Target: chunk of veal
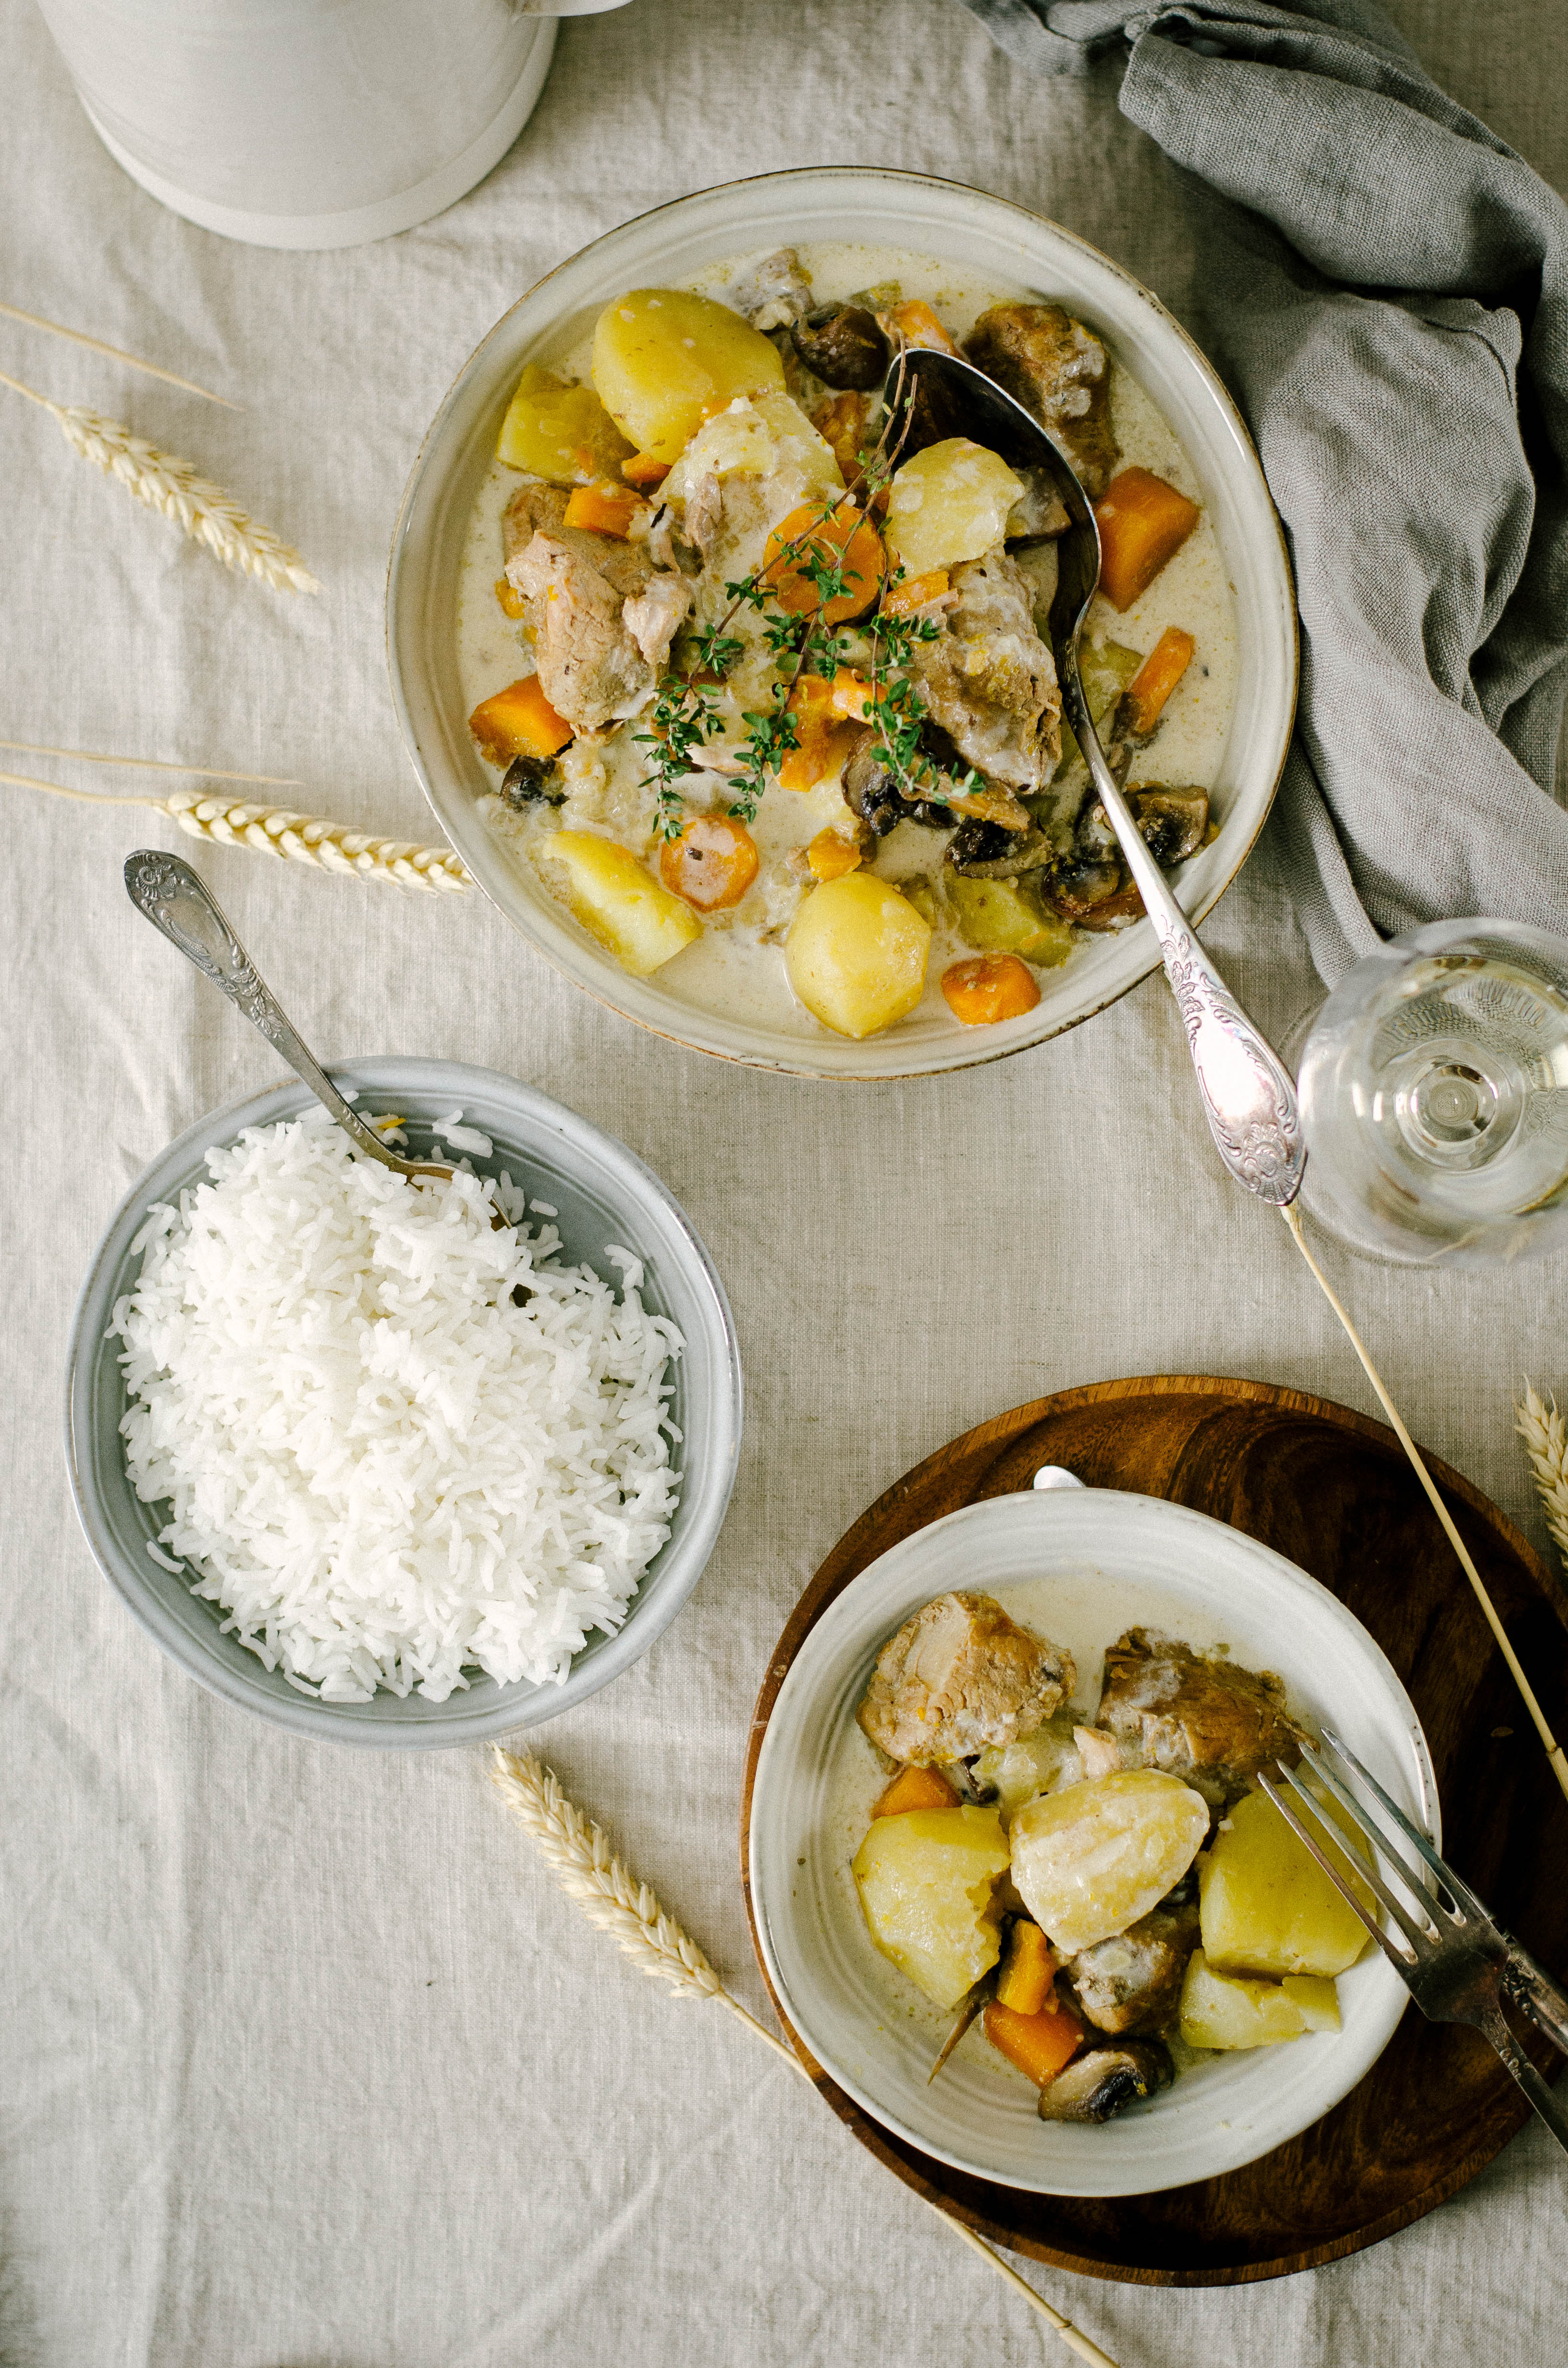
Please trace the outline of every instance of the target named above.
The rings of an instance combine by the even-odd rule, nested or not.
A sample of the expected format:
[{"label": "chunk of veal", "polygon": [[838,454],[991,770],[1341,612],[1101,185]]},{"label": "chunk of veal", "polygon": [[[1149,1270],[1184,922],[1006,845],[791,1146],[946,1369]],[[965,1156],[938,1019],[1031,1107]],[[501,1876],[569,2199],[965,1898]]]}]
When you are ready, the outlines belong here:
[{"label": "chunk of veal", "polygon": [[1299,1757],[1301,1730],[1287,1712],[1284,1684],[1274,1673],[1249,1670],[1225,1659],[1201,1656],[1184,1643],[1133,1627],[1108,1650],[1096,1727],[1117,1740],[1123,1766],[1157,1768],[1189,1782],[1213,1805],[1221,1807],[1239,1795],[1252,1776],[1281,1757],[1292,1764]]},{"label": "chunk of veal", "polygon": [[851,1864],[863,1911],[873,1942],[939,2007],[953,2008],[998,1959],[1001,1925],[994,1900],[997,1880],[1008,1864],[1007,1842],[994,1809],[967,1805],[875,1817]]},{"label": "chunk of veal", "polygon": [[653,689],[673,637],[690,606],[690,588],[680,574],[656,569],[645,545],[563,524],[567,495],[558,487],[529,479],[517,490],[503,517],[503,540],[506,580],[523,598],[525,622],[533,641],[540,679],[551,706],[576,730],[592,731],[636,713]]},{"label": "chunk of veal", "polygon": [[1090,1780],[1037,1798],[1013,1814],[1010,1828],[1013,1881],[1027,1907],[1062,1956],[1074,1956],[1143,1918],[1186,1873],[1208,1832],[1209,1809],[1200,1796],[1176,1778],[1152,1770],[1131,1770]]},{"label": "chunk of veal", "polygon": [[1091,496],[1101,491],[1119,456],[1110,414],[1108,361],[1101,340],[1056,304],[1003,303],[980,315],[964,347],[969,359],[1041,422],[1064,448]]},{"label": "chunk of veal", "polygon": [[1052,653],[1036,630],[1030,591],[1016,563],[999,550],[950,571],[950,591],[957,596],[936,641],[916,643],[911,657],[929,716],[951,739],[963,759],[993,781],[1027,795],[1045,788],[1061,752],[1061,697]]},{"label": "chunk of veal", "polygon": [[[1236,1801],[1199,1867],[1203,1945],[1210,1965],[1220,1970],[1266,1975],[1337,1975],[1358,1961],[1369,1941],[1365,1928],[1265,1793],[1258,1792]],[[1376,1903],[1342,1837],[1294,1798],[1290,1804],[1325,1853],[1357,1891],[1368,1914],[1376,1916]]]},{"label": "chunk of veal", "polygon": [[1189,1959],[1180,1998],[1180,2032],[1188,2046],[1222,2051],[1243,2050],[1294,2039],[1312,2031],[1335,2031],[1341,2028],[1337,1995],[1332,1979],[1290,1975],[1281,1982],[1224,1975],[1210,1968],[1201,1947]]},{"label": "chunk of veal", "polygon": [[1120,1932],[1107,1938],[1071,1958],[1066,1966],[1081,2010],[1089,2021],[1108,2033],[1163,2031],[1176,2021],[1183,1974],[1199,1935],[1197,1907],[1186,1904],[1174,1907],[1156,1907]]},{"label": "chunk of veal", "polygon": [[871,1742],[898,1760],[921,1765],[955,1761],[993,1746],[1006,1746],[1041,1726],[1076,1681],[1072,1656],[1018,1626],[993,1599],[981,1593],[953,1592],[937,1597],[915,1614],[883,1645],[857,1716]]}]

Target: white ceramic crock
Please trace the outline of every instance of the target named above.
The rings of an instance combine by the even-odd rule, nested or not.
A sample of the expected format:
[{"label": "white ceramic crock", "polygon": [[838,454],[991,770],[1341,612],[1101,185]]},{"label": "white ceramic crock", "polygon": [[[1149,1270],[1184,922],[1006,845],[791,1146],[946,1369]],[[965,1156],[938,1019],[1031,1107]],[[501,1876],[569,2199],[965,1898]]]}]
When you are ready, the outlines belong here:
[{"label": "white ceramic crock", "polygon": [[411,227],[452,205],[500,161],[534,109],[553,56],[557,18],[621,6],[619,0],[39,0],[90,120],[112,155],[153,197],[199,225],[244,242],[284,248],[325,248],[377,239]]},{"label": "white ceramic crock", "polygon": [[1297,649],[1292,584],[1278,522],[1247,431],[1211,365],[1160,302],[1125,270],[1058,225],[983,192],[921,176],[867,168],[811,168],[729,184],[659,209],[596,241],[538,284],[494,328],[460,373],[427,434],[409,483],[393,541],[388,586],[388,646],[393,694],[406,745],[441,827],[499,910],[563,973],[602,1002],[654,1032],[749,1065],[810,1076],[857,1079],[903,1077],[960,1069],[1034,1045],[1098,1011],[1157,967],[1158,954],[1147,922],[1081,946],[1062,968],[1044,974],[1034,1011],[987,1029],[964,1028],[946,1011],[920,1013],[883,1035],[852,1042],[803,1018],[795,1032],[742,1021],[681,996],[673,973],[635,981],[590,939],[544,888],[532,866],[485,825],[477,801],[494,784],[472,746],[459,676],[455,621],[464,536],[510,394],[525,362],[563,363],[607,303],[628,289],[685,280],[714,263],[813,241],[904,247],[982,279],[1055,295],[1095,328],[1165,416],[1199,480],[1234,591],[1239,650],[1237,701],[1212,801],[1219,836],[1184,867],[1176,893],[1195,920],[1201,920],[1239,870],[1267,816],[1288,746],[1296,700]]}]

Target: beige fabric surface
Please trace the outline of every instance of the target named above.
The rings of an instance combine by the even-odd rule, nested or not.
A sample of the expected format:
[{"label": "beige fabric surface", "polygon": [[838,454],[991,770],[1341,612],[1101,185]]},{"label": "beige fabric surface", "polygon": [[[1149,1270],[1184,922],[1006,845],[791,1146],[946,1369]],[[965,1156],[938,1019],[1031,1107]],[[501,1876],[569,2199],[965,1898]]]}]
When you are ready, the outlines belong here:
[{"label": "beige fabric surface", "polygon": [[[62,1345],[75,1284],[102,1223],[137,1169],[200,1111],[275,1075],[266,1046],[130,912],[119,868],[133,844],[186,844],[154,816],[68,806],[6,788],[5,1017],[13,1191],[6,1206],[0,1466],[5,1471],[4,2020],[0,2051],[0,2362],[18,2368],[505,2368],[607,2360],[642,2368],[1065,2361],[1054,2339],[738,2026],[639,1980],[560,1896],[492,1799],[478,1753],[377,1759],[293,1741],[211,1700],[161,1657],[97,1576],[72,1517],[59,1451]],[[123,176],[92,134],[29,0],[0,5],[0,292],[245,398],[231,415],[0,320],[0,367],[190,453],[304,551],[327,589],[309,603],[239,582],[71,457],[50,419],[0,390],[0,734],[300,775],[300,803],[361,826],[429,835],[394,726],[382,658],[381,584],[392,522],[420,435],[458,365],[500,312],[540,272],[628,216],[720,177],[854,160],[951,174],[1053,212],[1182,305],[1195,268],[1176,176],[1115,113],[1106,76],[1051,88],[1019,76],[965,13],[938,0],[651,0],[568,26],[537,119],[482,189],[417,233],[355,251],[295,256],[231,245],[167,214]],[[625,1139],[678,1193],[715,1255],[736,1308],[751,1395],[741,1478],[720,1549],[684,1616],[631,1674],[545,1733],[547,1753],[754,2009],[764,2009],[737,1886],[736,1815],[748,1713],[771,1644],[821,1555],[874,1495],[955,1432],[1018,1401],[1093,1378],[1169,1370],[1252,1374],[1368,1406],[1365,1384],[1277,1221],[1226,1183],[1199,1121],[1174,1009],[1157,981],[1057,1044],[939,1083],[838,1089],[736,1071],[641,1035],[564,985],[479,900],[416,900],[216,850],[200,863],[307,1037],[324,1050],[443,1053],[514,1071]],[[1568,2177],[1532,2129],[1458,2201],[1369,2254],[1294,2280],[1214,2293],[1157,2293],[1029,2271],[1127,2368],[1383,2362],[1545,2368],[1562,2358]],[[1336,1264],[1415,1431],[1544,1543],[1509,1412],[1519,1377],[1568,1388],[1563,1261],[1474,1281]],[[1568,59],[1523,0],[1473,13],[1410,1],[1396,13],[1443,78],[1562,183]],[[1265,845],[1205,933],[1256,1016],[1280,1032],[1312,996],[1312,973]]]}]

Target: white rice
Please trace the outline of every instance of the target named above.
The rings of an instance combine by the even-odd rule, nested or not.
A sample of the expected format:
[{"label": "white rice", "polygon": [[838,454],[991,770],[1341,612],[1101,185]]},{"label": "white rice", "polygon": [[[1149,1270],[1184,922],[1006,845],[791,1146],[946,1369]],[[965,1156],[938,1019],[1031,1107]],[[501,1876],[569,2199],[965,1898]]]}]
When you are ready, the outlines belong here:
[{"label": "white rice", "polygon": [[[128,1471],[141,1500],[169,1506],[157,1544],[198,1571],[192,1591],[223,1607],[224,1627],[301,1690],[334,1702],[369,1701],[378,1686],[444,1702],[475,1668],[500,1681],[559,1682],[593,1630],[614,1632],[669,1529],[677,1497],[666,1373],[684,1344],[674,1325],[642,1309],[641,1263],[615,1246],[604,1252],[623,1272],[619,1295],[589,1268],[562,1266],[553,1226],[528,1227],[522,1190],[467,1175],[417,1185],[352,1154],[339,1129],[315,1116],[247,1133],[207,1157],[210,1180],[153,1210],[133,1247],[145,1252],[139,1281],[112,1312],[131,1403],[122,1423]],[[491,1225],[496,1202],[515,1222],[510,1232]]]}]

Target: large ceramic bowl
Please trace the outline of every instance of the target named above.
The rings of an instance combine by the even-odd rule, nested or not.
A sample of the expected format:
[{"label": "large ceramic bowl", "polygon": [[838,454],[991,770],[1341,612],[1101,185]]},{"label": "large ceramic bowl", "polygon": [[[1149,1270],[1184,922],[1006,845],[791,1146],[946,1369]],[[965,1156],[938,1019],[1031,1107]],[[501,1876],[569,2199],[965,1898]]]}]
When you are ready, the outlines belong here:
[{"label": "large ceramic bowl", "polygon": [[561,1685],[501,1684],[479,1675],[445,1702],[379,1692],[368,1703],[325,1702],[302,1694],[221,1628],[222,1614],[146,1552],[163,1521],[163,1508],[141,1503],[126,1474],[119,1425],[127,1405],[117,1341],[105,1338],[113,1306],[141,1270],[131,1246],[150,1208],[204,1178],[207,1150],[314,1106],[303,1085],[285,1084],[205,1116],[166,1148],[126,1194],[93,1256],[73,1320],[67,1390],[66,1456],[76,1508],[98,1566],[144,1628],[187,1673],[225,1699],[301,1735],[367,1746],[414,1748],[463,1744],[540,1723],[598,1690],[640,1657],[673,1620],[700,1576],[719,1533],[733,1486],[741,1430],[742,1389],[737,1344],[725,1292],[705,1248],[667,1189],[623,1145],[547,1098],[499,1073],[443,1061],[388,1056],[333,1064],[334,1080],[405,1115],[413,1151],[441,1158],[453,1156],[429,1134],[429,1122],[460,1106],[466,1121],[492,1137],[494,1156],[472,1163],[483,1173],[507,1171],[531,1196],[557,1208],[563,1257],[616,1278],[603,1253],[615,1243],[644,1262],[643,1304],[678,1325],[687,1344],[671,1374],[684,1479],[671,1536],[646,1572],[619,1633],[593,1636]]},{"label": "large ceramic bowl", "polygon": [[767,1068],[822,1077],[874,1078],[943,1072],[1023,1049],[1077,1023],[1127,991],[1157,964],[1148,923],[1082,945],[1064,966],[1042,977],[1040,1002],[1029,1015],[977,1031],[940,1010],[859,1043],[837,1038],[803,1016],[794,1033],[714,1013],[682,996],[678,969],[634,981],[593,943],[541,886],[530,865],[488,830],[475,802],[493,783],[471,743],[458,671],[455,621],[463,541],[509,396],[525,362],[559,363],[580,343],[605,304],[628,288],[683,279],[717,261],[798,242],[844,241],[918,250],[972,276],[1057,296],[1093,325],[1171,423],[1200,483],[1234,592],[1239,645],[1237,703],[1213,797],[1219,836],[1184,868],[1177,893],[1196,921],[1203,918],[1241,866],[1266,817],[1287,749],[1297,688],[1292,586],[1280,531],[1255,450],[1213,368],[1157,299],[1115,263],[1057,225],[983,192],[920,176],[869,169],[824,168],[772,175],[704,192],[651,212],[597,241],[541,281],[501,319],[464,367],[427,433],[404,497],[393,541],[388,587],[388,645],[392,690],[406,746],[439,824],[478,882],[511,922],[567,976],[630,1019],[699,1049]]},{"label": "large ceramic bowl", "polygon": [[1111,1491],[1068,1490],[987,1500],[926,1527],[870,1565],[812,1628],[776,1700],[756,1771],[749,1842],[750,1876],[758,1937],[769,1978],[791,2024],[836,2083],[889,2129],[942,2162],[1008,2186],[1046,2193],[1108,2196],[1150,2192],[1210,2178],[1252,2161],[1316,2122],[1369,2071],[1394,2032],[1408,1995],[1375,1948],[1338,1982],[1344,2029],[1256,2051],[1201,2058],[1164,2094],[1099,2128],[1040,2122],[1028,2086],[971,2030],[934,2085],[927,2077],[950,2018],[929,2007],[874,1950],[865,1928],[848,1866],[880,1779],[854,1716],[880,1646],[918,1606],[954,1585],[1000,1593],[1022,1580],[1045,1583],[1040,1625],[1075,1655],[1079,1706],[1093,1708],[1104,1647],[1131,1623],[1163,1629],[1202,1649],[1228,1644],[1239,1664],[1279,1671],[1297,1713],[1332,1725],[1402,1806],[1437,1838],[1438,1812],[1429,1755],[1412,1705],[1385,1656],[1344,1606],[1297,1566],[1229,1526],[1174,1503]]}]

